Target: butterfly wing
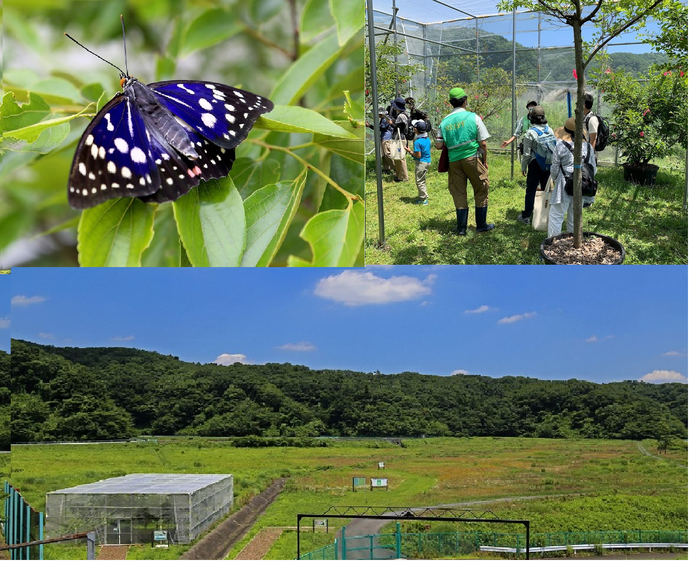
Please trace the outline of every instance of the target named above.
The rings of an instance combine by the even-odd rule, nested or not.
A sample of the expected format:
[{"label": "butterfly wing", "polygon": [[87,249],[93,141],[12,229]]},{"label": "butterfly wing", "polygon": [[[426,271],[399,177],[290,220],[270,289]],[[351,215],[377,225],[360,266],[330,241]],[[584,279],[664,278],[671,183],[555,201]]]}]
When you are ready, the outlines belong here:
[{"label": "butterfly wing", "polygon": [[270,100],[249,92],[218,83],[195,81],[166,81],[149,84],[159,102],[174,115],[186,123],[193,129],[211,142],[226,149],[236,148],[246,137],[259,116],[272,110],[274,105]]},{"label": "butterfly wing", "polygon": [[112,198],[128,196],[133,197],[146,196],[156,192],[160,186],[160,179],[150,147],[149,137],[142,116],[130,98],[119,94],[104,106],[88,126],[78,144],[73,161],[69,178],[68,197],[69,204],[76,209],[82,209],[94,206]]}]

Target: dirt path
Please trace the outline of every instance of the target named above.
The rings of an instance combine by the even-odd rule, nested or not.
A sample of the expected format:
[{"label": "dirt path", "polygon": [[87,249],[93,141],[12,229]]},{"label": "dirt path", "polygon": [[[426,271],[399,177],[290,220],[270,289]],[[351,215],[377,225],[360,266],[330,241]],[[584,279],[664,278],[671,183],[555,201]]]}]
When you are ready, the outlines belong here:
[{"label": "dirt path", "polygon": [[237,512],[231,515],[189,550],[182,555],[180,559],[189,560],[221,560],[225,558],[234,544],[244,536],[258,518],[276,498],[284,486],[286,479],[282,478],[276,480],[265,490]]},{"label": "dirt path", "polygon": [[[657,455],[654,455],[647,451],[644,447],[641,442],[638,442],[637,445],[639,451],[647,456],[658,459],[663,460],[665,460],[673,463],[674,461],[671,460]],[[688,468],[687,465],[679,463],[674,463],[679,467],[684,468]]]},{"label": "dirt path", "polygon": [[126,560],[127,553],[129,547],[126,545],[103,545],[100,550],[97,556],[97,560]]},{"label": "dirt path", "polygon": [[269,551],[274,542],[279,538],[283,530],[282,528],[264,528],[256,535],[252,539],[238,554],[235,558],[237,560],[263,560]]}]

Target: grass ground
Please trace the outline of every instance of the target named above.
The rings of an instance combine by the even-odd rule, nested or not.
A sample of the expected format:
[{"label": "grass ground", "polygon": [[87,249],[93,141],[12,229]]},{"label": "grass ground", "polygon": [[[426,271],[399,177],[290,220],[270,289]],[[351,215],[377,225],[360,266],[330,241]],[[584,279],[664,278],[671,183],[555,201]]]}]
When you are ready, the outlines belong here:
[{"label": "grass ground", "polygon": [[[505,501],[492,506],[496,513],[505,517],[523,516],[534,520],[533,532],[597,527],[593,530],[630,528],[651,529],[687,528],[687,469],[679,465],[683,459],[682,453],[671,453],[662,459],[646,456],[631,441],[495,438],[406,440],[404,449],[378,440],[337,442],[327,448],[288,448],[240,449],[229,447],[226,442],[194,438],[155,443],[64,446],[20,446],[13,449],[12,481],[36,509],[43,510],[48,491],[134,472],[232,473],[235,477],[235,504],[237,509],[278,475],[291,476],[284,491],[243,540],[229,553],[232,559],[263,526],[295,526],[297,513],[321,512],[333,505],[391,505],[424,506],[523,496],[548,496],[568,494],[562,498],[536,501]],[[268,554],[269,559],[294,559],[297,533],[285,531]],[[388,476],[390,491],[351,490],[352,476]],[[131,548],[128,558],[178,558],[185,547],[171,549]],[[59,545],[46,552],[46,558],[76,559],[85,556],[85,547]],[[303,552],[331,543],[334,533],[304,533]],[[379,460],[386,463],[385,472],[375,469]],[[346,522],[331,519],[331,530]]]},{"label": "grass ground", "polygon": [[[468,234],[465,238],[454,235],[456,219],[453,203],[447,188],[447,175],[436,172],[440,151],[432,150],[432,162],[427,181],[429,206],[416,205],[417,195],[412,160],[408,158],[409,182],[394,183],[390,175],[385,175],[383,185],[385,237],[388,249],[380,249],[375,166],[373,155],[367,158],[366,194],[367,212],[365,247],[367,265],[414,264],[434,265],[445,264],[540,264],[539,245],[547,235],[517,221],[516,217],[524,206],[525,182],[516,160],[514,179],[510,179],[510,156],[491,154],[489,158],[490,187],[488,221],[496,224],[496,230],[479,235],[474,232],[474,212],[470,213]],[[679,171],[660,170],[654,189],[624,182],[622,168],[602,167],[597,172],[599,187],[596,203],[583,211],[583,230],[602,233],[618,239],[626,250],[625,264],[686,264],[688,256],[688,213],[684,207],[685,175]],[[475,205],[470,194],[470,209]]]}]

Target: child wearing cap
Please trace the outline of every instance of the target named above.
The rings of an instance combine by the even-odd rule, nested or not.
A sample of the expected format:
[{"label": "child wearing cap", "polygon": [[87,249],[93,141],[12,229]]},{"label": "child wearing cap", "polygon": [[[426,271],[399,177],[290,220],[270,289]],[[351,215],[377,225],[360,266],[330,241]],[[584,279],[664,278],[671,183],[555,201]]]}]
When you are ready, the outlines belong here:
[{"label": "child wearing cap", "polygon": [[430,142],[426,128],[426,124],[423,120],[414,121],[414,126],[417,137],[414,142],[414,150],[410,150],[408,146],[404,149],[413,156],[415,163],[415,178],[418,191],[418,198],[417,204],[428,205],[428,197],[426,187],[426,176],[431,163],[430,150]]}]

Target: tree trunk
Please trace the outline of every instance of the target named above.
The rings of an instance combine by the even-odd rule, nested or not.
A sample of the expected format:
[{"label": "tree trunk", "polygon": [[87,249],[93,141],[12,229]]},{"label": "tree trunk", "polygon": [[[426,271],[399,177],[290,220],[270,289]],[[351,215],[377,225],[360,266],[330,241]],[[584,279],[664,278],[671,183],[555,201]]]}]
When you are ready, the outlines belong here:
[{"label": "tree trunk", "polygon": [[578,141],[581,137],[584,121],[584,107],[585,83],[581,28],[582,24],[582,14],[580,1],[576,0],[576,14],[572,22],[574,37],[576,71],[577,77],[577,97],[575,115],[576,124],[575,129],[574,156],[573,197],[574,235],[573,248],[581,248],[583,235],[582,222],[582,177],[580,164],[582,160],[582,142]]}]

